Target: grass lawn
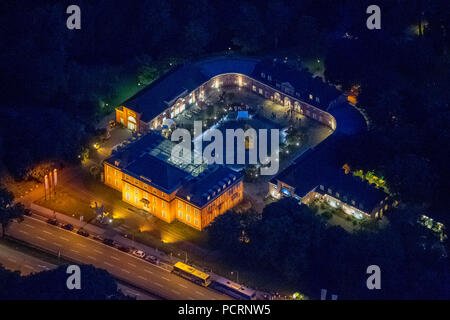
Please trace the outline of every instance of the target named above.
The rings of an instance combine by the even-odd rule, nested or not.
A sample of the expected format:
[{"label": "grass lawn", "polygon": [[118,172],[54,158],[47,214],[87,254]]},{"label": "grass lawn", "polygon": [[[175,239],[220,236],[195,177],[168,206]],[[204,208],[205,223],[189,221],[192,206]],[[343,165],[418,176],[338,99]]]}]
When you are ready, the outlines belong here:
[{"label": "grass lawn", "polygon": [[75,194],[72,194],[65,191],[61,191],[57,193],[56,200],[52,199],[50,200],[40,199],[36,201],[36,204],[50,209],[55,211],[78,219],[82,216],[84,217],[84,221],[88,221],[91,219],[95,218],[95,210],[90,207],[90,203],[85,201],[79,197]]}]

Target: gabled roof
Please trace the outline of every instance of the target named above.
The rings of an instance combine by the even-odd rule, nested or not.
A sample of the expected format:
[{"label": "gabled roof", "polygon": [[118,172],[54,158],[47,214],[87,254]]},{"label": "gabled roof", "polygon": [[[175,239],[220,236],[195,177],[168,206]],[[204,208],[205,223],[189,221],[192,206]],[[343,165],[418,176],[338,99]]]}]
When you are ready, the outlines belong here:
[{"label": "gabled roof", "polygon": [[[270,86],[276,88],[276,83],[282,84],[288,82],[301,97],[295,96],[293,97],[326,111],[331,102],[338,98],[341,94],[341,92],[329,84],[322,81],[322,78],[314,77],[309,71],[296,69],[277,59],[268,59],[260,62],[256,65],[252,75],[253,78]],[[313,97],[313,100],[309,98],[310,93]],[[317,96],[320,101],[315,101]],[[271,80],[267,79],[270,75]]]},{"label": "gabled roof", "polygon": [[201,73],[200,69],[190,63],[186,65],[182,65],[169,72],[128,100],[123,103],[122,105],[142,114],[142,120],[148,122],[157,116],[169,107],[168,102],[181,95],[192,91],[208,79],[205,75]]},{"label": "gabled roof", "polygon": [[233,72],[251,75],[257,60],[244,58],[219,57],[186,64],[176,67],[123,103],[122,105],[142,114],[142,120],[148,122],[157,116],[169,107],[168,103],[174,99],[185,94],[189,93],[211,78],[220,74]]},{"label": "gabled roof", "polygon": [[[189,202],[201,207],[215,199],[223,189],[223,186],[228,187],[238,182],[242,178],[242,174],[224,166],[220,166],[212,166],[197,177],[193,177],[190,181],[187,181],[177,193],[178,196],[184,199],[190,198]],[[220,188],[220,192],[217,192]],[[210,199],[207,199],[209,195]]]},{"label": "gabled roof", "polygon": [[[324,82],[319,78],[313,78],[312,74],[304,70],[299,70],[289,67],[287,64],[270,59],[261,61],[257,59],[236,57],[217,57],[178,66],[123,103],[122,105],[142,114],[142,120],[148,122],[154,118],[169,107],[168,103],[179,96],[183,96],[192,91],[213,77],[226,73],[238,73],[246,75],[275,88],[277,83],[285,83],[293,88],[295,92],[301,93],[300,99],[314,106],[326,110],[331,102],[341,94],[337,89]],[[261,73],[272,76],[272,80],[261,77]],[[308,98],[311,93],[314,99]],[[315,101],[318,96],[320,101]]]},{"label": "gabled roof", "polygon": [[[356,207],[360,208],[360,204],[362,204],[362,210],[369,213],[377,204],[387,196],[384,191],[351,174],[345,174],[343,169],[337,164],[336,155],[337,148],[339,148],[340,142],[336,136],[331,136],[316,148],[301,156],[300,159],[271,179],[270,183],[277,184],[278,180],[290,186],[295,188],[295,192],[298,196],[303,197],[312,190],[324,186],[322,193],[328,193],[328,189],[332,189],[332,196],[340,200],[349,204],[353,199],[356,203]],[[346,201],[342,200],[344,196],[348,197]],[[339,198],[335,193],[339,192]]]}]

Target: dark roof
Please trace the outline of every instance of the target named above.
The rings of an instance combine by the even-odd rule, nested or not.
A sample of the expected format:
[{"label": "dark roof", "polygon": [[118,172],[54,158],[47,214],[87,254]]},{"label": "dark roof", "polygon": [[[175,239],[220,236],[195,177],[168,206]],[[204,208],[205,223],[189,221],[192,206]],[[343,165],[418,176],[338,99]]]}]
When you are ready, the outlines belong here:
[{"label": "dark roof", "polygon": [[[190,202],[200,207],[201,207],[215,199],[218,195],[218,189],[223,190],[223,184],[227,187],[236,183],[242,178],[242,174],[224,166],[214,166],[207,170],[202,174],[185,183],[183,187],[177,192],[177,196],[178,196],[186,200],[188,195],[190,198]],[[208,200],[208,195],[211,198]],[[215,195],[212,193],[215,192]]]},{"label": "dark roof", "polygon": [[225,73],[234,72],[250,75],[252,72],[256,63],[255,59],[241,58],[218,57],[178,66],[145,88],[137,94],[126,101],[122,105],[142,114],[142,120],[148,122],[154,118],[169,107],[168,103],[185,92],[189,93],[214,76]]},{"label": "dark roof", "polygon": [[104,161],[112,165],[116,166],[115,162],[118,161],[121,168],[125,168],[139,157],[144,153],[147,153],[156,146],[162,143],[166,139],[160,135],[154,132],[150,132],[135,141],[124,146],[119,148],[117,151],[113,152],[111,156]]},{"label": "dark roof", "polygon": [[142,114],[142,120],[147,122],[151,120],[169,107],[168,102],[172,100],[186,91],[190,92],[209,79],[201,73],[200,69],[193,65],[187,64],[178,67],[169,72],[128,100],[122,104],[133,110]]},{"label": "dark roof", "polygon": [[166,162],[148,154],[144,154],[128,165],[124,170],[124,172],[153,186],[167,193],[171,193],[181,186],[183,181],[189,174],[186,172]]},{"label": "dark roof", "polygon": [[283,182],[295,188],[295,192],[298,196],[303,197],[313,189],[323,185],[325,190],[322,192],[326,194],[329,187],[332,191],[333,197],[337,198],[336,191],[340,195],[339,199],[343,202],[343,196],[349,198],[344,202],[349,203],[353,199],[356,203],[357,208],[362,204],[362,210],[369,212],[382,200],[387,196],[382,189],[378,189],[374,186],[363,180],[350,174],[345,174],[343,169],[337,163],[335,156],[337,148],[339,148],[339,139],[333,135],[323,142],[316,148],[304,154],[293,164],[271,179],[271,183],[277,184],[278,180]]},{"label": "dark roof", "polygon": [[[137,94],[126,101],[122,105],[142,114],[142,120],[147,122],[151,120],[169,107],[168,103],[185,92],[189,93],[213,77],[225,73],[241,73],[276,88],[276,82],[282,83],[289,82],[295,89],[295,91],[300,93],[300,99],[317,107],[326,110],[331,102],[337,98],[341,93],[334,87],[324,82],[319,78],[314,78],[312,74],[307,71],[295,69],[282,62],[275,62],[271,59],[261,61],[256,59],[236,57],[217,57],[178,66],[145,88]],[[272,75],[272,82],[261,77],[261,72]],[[314,96],[313,100],[309,100],[309,94]],[[314,99],[319,96],[320,103]]]},{"label": "dark roof", "polygon": [[[301,97],[297,97],[294,93],[294,97],[323,110],[327,110],[331,102],[338,98],[341,94],[341,92],[329,84],[324,82],[321,78],[315,77],[308,71],[303,69],[299,70],[276,58],[261,61],[256,65],[252,75],[251,76],[255,79],[276,88],[276,83],[282,84],[288,82]],[[272,80],[270,82],[266,76],[270,75]],[[309,97],[310,93],[313,97],[312,101]],[[315,97],[319,97],[319,102],[316,101]],[[265,78],[261,77],[264,72]]]}]

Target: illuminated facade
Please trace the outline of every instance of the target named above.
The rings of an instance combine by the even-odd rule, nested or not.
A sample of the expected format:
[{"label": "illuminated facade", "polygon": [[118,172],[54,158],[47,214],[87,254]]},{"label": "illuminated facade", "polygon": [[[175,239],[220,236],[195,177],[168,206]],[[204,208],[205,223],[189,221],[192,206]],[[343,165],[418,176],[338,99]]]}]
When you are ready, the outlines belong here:
[{"label": "illuminated facade", "polygon": [[335,166],[333,158],[338,142],[333,136],[330,140],[327,140],[315,150],[302,156],[302,158],[281,172],[269,181],[269,194],[272,198],[279,199],[286,197],[292,197],[305,204],[310,204],[317,200],[323,201],[333,208],[341,208],[345,213],[358,219],[366,218],[382,218],[385,213],[389,210],[391,206],[388,195],[382,190],[364,180],[351,174],[338,166]]},{"label": "illuminated facade", "polygon": [[151,152],[141,152],[148,146],[157,144],[162,140],[154,134],[149,133],[133,144],[137,144],[117,152],[104,162],[104,180],[105,184],[121,192],[123,201],[131,205],[170,223],[176,220],[180,221],[196,229],[201,230],[209,224],[218,216],[232,208],[243,199],[243,183],[241,175],[223,166],[208,166],[198,171],[188,167],[181,168],[160,157],[153,156]]},{"label": "illuminated facade", "polygon": [[[214,90],[225,88],[236,87],[252,92],[286,107],[286,109],[313,119],[329,127],[333,130],[337,127],[334,117],[327,110],[341,93],[319,80],[304,72],[298,71],[293,75],[290,68],[283,75],[279,72],[285,68],[284,64],[248,61],[243,62],[230,59],[223,59],[215,62],[201,62],[177,68],[154,83],[116,109],[116,121],[131,130],[143,133],[153,129],[160,129],[163,125],[165,120],[173,118],[191,105],[202,101]],[[302,87],[307,87],[315,89],[306,89]],[[296,83],[301,79],[302,83]]]}]

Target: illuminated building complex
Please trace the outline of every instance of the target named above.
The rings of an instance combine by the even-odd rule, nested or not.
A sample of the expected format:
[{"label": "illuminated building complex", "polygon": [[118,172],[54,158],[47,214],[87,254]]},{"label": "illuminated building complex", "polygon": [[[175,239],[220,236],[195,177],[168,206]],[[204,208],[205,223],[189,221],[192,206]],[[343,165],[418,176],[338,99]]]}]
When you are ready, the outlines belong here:
[{"label": "illuminated building complex", "polygon": [[131,130],[143,133],[162,127],[165,119],[171,119],[193,104],[202,102],[212,90],[229,87],[236,87],[253,92],[286,107],[286,110],[291,110],[317,121],[335,130],[336,122],[334,118],[327,110],[333,107],[335,101],[341,95],[338,90],[317,78],[313,78],[311,74],[305,71],[293,70],[277,60],[265,60],[261,61],[241,58],[219,58],[182,65],[171,71],[125,102],[116,109],[116,121]]},{"label": "illuminated building complex", "polygon": [[279,199],[283,197],[293,197],[305,204],[311,204],[315,199],[324,201],[333,208],[340,208],[348,215],[355,217],[356,219],[369,218],[382,218],[384,213],[389,209],[391,205],[387,194],[381,189],[379,189],[358,177],[344,171],[341,167],[337,166],[334,157],[336,149],[339,145],[339,140],[332,136],[330,139],[324,142],[315,149],[302,155],[297,161],[273,178],[269,183],[269,194],[274,198]]},{"label": "illuminated building complex", "polygon": [[128,146],[113,152],[112,156],[104,161],[104,178],[105,184],[122,192],[122,200],[155,216],[169,223],[178,220],[194,228],[201,230],[214,220],[214,218],[232,208],[243,199],[243,183],[241,174],[223,166],[215,165],[203,165],[183,164],[171,158],[172,142],[155,133],[149,133]]},{"label": "illuminated building complex", "polygon": [[178,163],[170,163],[167,149],[165,159],[160,159],[161,154],[156,145],[170,142],[148,143],[141,142],[156,139],[154,134],[145,134],[162,128],[168,121],[193,105],[202,105],[212,91],[233,87],[252,92],[285,107],[287,112],[302,115],[328,126],[333,133],[313,151],[307,153],[269,182],[269,194],[275,198],[292,195],[307,204],[314,198],[325,199],[330,205],[342,208],[348,214],[360,219],[363,215],[381,217],[387,208],[386,194],[342,172],[332,164],[323,163],[322,159],[331,159],[332,153],[327,146],[337,146],[338,137],[354,134],[365,129],[364,120],[357,110],[349,105],[347,99],[335,88],[305,71],[291,68],[283,60],[259,60],[247,58],[225,58],[221,57],[180,65],[116,108],[116,121],[131,130],[144,135],[140,142],[133,143],[132,152],[118,152],[104,162],[105,183],[122,192],[123,200],[168,222],[177,219],[197,229],[201,230],[215,218],[241,201],[243,194],[242,177],[236,172],[224,167],[201,168],[190,165],[180,169]]}]

